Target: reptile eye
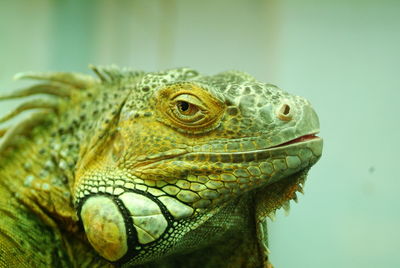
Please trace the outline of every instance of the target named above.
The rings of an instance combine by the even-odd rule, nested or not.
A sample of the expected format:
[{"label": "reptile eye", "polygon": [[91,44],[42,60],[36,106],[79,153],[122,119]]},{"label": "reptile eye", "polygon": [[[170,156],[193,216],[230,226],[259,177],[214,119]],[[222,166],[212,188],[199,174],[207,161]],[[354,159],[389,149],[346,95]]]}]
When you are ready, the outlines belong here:
[{"label": "reptile eye", "polygon": [[188,102],[184,101],[178,101],[176,105],[179,112],[183,115],[193,115],[197,112],[199,111],[198,107]]},{"label": "reptile eye", "polygon": [[182,94],[177,96],[172,100],[171,105],[171,110],[172,114],[177,120],[182,122],[186,124],[193,124],[204,118],[204,113],[206,109],[204,105],[201,100],[194,96],[189,94]]},{"label": "reptile eye", "polygon": [[213,96],[209,91],[194,84],[186,83],[180,83],[178,84],[171,85],[160,90],[155,97],[157,111],[160,113],[160,121],[171,126],[180,132],[189,133],[201,133],[209,131],[217,127],[220,119],[224,111],[225,106],[221,101]]}]

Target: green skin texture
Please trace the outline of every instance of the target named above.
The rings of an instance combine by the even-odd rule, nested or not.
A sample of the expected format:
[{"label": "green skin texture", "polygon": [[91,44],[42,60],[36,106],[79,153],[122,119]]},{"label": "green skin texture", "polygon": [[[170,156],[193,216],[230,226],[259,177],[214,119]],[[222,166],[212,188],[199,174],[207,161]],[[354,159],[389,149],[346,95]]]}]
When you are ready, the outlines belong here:
[{"label": "green skin texture", "polygon": [[[322,139],[317,137],[286,143],[300,137],[319,132],[318,117],[307,100],[291,95],[275,86],[263,83],[243,72],[231,71],[204,77],[194,70],[183,68],[154,73],[148,73],[113,67],[92,67],[99,78],[73,73],[24,73],[17,78],[39,79],[45,82],[0,98],[8,99],[48,93],[49,98],[32,101],[0,121],[6,121],[20,112],[31,109],[40,109],[29,119],[6,131],[0,147],[0,267],[16,265],[20,267],[103,267],[121,266],[154,267],[271,267],[268,258],[266,218],[282,207],[287,209],[290,200],[296,200],[296,192],[301,190],[309,169],[318,161],[322,152]],[[181,192],[192,191],[190,197],[169,192],[168,195],[190,207],[192,212],[178,220],[163,210],[164,215],[168,220],[169,239],[164,234],[151,243],[142,246],[135,235],[127,237],[128,251],[116,260],[108,261],[87,238],[86,230],[91,227],[91,222],[81,214],[84,203],[92,197],[106,195],[99,188],[100,183],[115,189],[115,180],[133,184],[137,192],[158,201],[149,189],[165,192],[165,185],[173,186]],[[211,123],[203,128],[183,128],[169,121],[170,113],[166,112],[174,102],[161,94],[167,87],[192,89],[193,84],[219,105]],[[118,203],[120,195],[110,194],[113,199]]]}]

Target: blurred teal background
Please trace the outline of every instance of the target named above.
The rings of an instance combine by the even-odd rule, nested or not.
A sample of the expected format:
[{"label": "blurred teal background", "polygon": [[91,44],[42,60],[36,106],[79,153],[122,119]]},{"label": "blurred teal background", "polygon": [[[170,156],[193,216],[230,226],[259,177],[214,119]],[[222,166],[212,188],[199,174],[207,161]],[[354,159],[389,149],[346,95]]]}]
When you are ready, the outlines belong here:
[{"label": "blurred teal background", "polygon": [[[299,204],[292,204],[289,218],[280,212],[270,226],[271,260],[277,268],[320,267],[400,267],[400,172],[399,153],[400,123],[399,114],[400,86],[400,1],[356,1],[286,0],[282,1],[254,0],[191,1],[187,0],[119,1],[39,0],[33,1],[0,1],[0,87],[3,92],[21,87],[24,82],[14,82],[11,78],[15,73],[29,70],[75,71],[88,72],[87,64],[114,64],[150,71],[181,66],[189,66],[209,74],[231,69],[243,70],[263,81],[276,84],[292,93],[307,97],[320,115],[321,135],[325,140],[324,154],[319,163],[312,169],[305,187],[305,195],[299,197]],[[11,103],[0,103],[2,114],[10,108]]]}]

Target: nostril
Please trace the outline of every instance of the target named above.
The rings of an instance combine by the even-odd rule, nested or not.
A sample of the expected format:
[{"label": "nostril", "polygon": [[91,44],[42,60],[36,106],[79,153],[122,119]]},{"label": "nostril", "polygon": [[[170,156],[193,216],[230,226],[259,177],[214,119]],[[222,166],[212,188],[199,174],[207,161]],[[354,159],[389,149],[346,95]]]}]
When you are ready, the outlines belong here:
[{"label": "nostril", "polygon": [[288,104],[284,104],[281,109],[282,109],[282,114],[284,115],[288,115],[290,111],[290,106]]},{"label": "nostril", "polygon": [[282,104],[281,105],[278,109],[277,114],[278,118],[284,121],[288,121],[292,119],[292,111],[291,107],[289,103],[286,102]]}]

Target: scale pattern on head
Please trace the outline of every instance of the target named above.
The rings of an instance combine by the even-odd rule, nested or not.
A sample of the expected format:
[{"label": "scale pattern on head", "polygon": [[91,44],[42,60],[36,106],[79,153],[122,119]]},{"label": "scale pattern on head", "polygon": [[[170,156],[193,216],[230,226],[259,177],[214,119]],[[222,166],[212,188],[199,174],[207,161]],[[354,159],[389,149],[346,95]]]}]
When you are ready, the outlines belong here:
[{"label": "scale pattern on head", "polygon": [[[196,240],[196,231],[204,222],[211,221],[234,200],[289,177],[304,173],[320,158],[322,145],[321,140],[312,136],[319,131],[318,118],[308,102],[303,98],[290,95],[275,86],[259,82],[250,75],[235,71],[221,73],[214,76],[203,76],[191,69],[181,68],[154,73],[114,71],[107,79],[101,69],[95,69],[102,81],[88,106],[87,111],[97,110],[97,119],[79,132],[86,145],[80,147],[73,189],[76,207],[89,241],[100,255],[111,262],[139,264],[187,249],[186,241]],[[234,224],[235,219],[226,217],[225,222]],[[215,240],[221,234],[215,234]]]}]

